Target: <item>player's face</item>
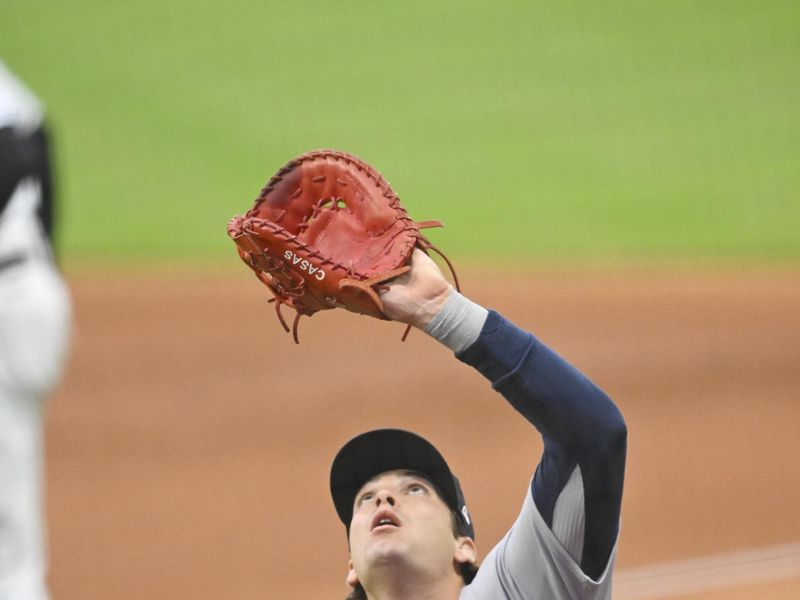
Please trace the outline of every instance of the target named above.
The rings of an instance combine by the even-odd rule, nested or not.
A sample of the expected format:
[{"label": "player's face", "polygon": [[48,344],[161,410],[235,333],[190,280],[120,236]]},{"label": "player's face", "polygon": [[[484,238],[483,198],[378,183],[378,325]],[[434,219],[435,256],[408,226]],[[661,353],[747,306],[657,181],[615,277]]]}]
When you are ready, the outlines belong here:
[{"label": "player's face", "polygon": [[406,471],[391,471],[380,475],[364,485],[356,496],[350,530],[351,565],[348,581],[352,586],[359,582],[365,584],[371,577],[380,577],[393,571],[424,572],[432,576],[451,576],[455,571],[455,562],[475,561],[474,544],[470,538],[454,536],[450,510],[427,479],[417,473]]}]

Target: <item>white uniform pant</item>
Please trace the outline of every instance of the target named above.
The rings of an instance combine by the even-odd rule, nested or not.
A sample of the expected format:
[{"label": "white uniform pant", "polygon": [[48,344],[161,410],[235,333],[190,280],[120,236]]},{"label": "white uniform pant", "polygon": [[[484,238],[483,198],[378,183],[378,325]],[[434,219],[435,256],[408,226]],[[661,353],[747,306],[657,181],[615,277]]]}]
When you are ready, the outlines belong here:
[{"label": "white uniform pant", "polygon": [[0,600],[46,600],[48,596],[45,581],[47,559],[43,495],[43,414],[46,398],[59,380],[68,344],[71,319],[71,307],[66,285],[47,257],[39,253],[28,254],[21,263],[0,270]]}]

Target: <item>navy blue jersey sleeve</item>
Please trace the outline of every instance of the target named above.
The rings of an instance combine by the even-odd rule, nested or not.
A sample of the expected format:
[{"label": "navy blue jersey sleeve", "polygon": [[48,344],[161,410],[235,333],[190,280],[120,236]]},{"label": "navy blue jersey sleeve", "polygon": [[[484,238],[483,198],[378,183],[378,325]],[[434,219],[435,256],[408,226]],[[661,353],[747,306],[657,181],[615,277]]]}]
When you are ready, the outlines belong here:
[{"label": "navy blue jersey sleeve", "polygon": [[544,443],[544,452],[534,475],[532,486],[533,501],[544,519],[551,528],[556,500],[577,466],[583,480],[585,519],[582,554],[580,561],[581,569],[590,577],[597,578],[604,570],[615,544],[618,531],[626,452],[626,425],[619,410],[606,394],[575,368],[529,333],[520,329],[494,311],[490,311],[480,335],[472,345],[458,354],[457,358],[476,369],[491,381],[493,387],[540,432]]}]

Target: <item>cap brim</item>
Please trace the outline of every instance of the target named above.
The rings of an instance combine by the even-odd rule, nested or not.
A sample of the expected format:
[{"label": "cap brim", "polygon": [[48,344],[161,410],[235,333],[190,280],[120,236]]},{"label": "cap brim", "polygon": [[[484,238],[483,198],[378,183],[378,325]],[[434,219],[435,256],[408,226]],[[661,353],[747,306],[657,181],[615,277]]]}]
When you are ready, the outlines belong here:
[{"label": "cap brim", "polygon": [[352,519],[355,496],[364,484],[381,473],[396,470],[407,470],[419,472],[428,478],[437,488],[446,504],[454,511],[459,512],[459,495],[455,487],[455,480],[445,460],[432,444],[418,435],[407,431],[396,429],[379,429],[362,434],[352,439],[339,451],[332,464],[330,479],[330,486],[334,504],[339,517],[348,528]]}]

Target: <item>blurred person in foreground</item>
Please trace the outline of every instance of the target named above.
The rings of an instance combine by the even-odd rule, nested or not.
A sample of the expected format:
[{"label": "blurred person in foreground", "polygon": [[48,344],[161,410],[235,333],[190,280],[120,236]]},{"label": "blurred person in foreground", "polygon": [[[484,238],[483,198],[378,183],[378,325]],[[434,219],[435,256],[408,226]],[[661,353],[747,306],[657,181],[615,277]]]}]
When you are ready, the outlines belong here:
[{"label": "blurred person in foreground", "polygon": [[48,138],[42,106],[36,96],[0,62],[0,597],[4,600],[46,600],[48,596],[46,581],[47,559],[43,495],[43,421],[45,401],[59,381],[67,353],[71,324],[71,306],[67,288],[54,262],[52,246],[53,220],[53,187]]},{"label": "blurred person in foreground", "polygon": [[[612,572],[617,545],[626,452],[627,427],[616,405],[584,375],[529,333],[522,330],[496,312],[487,310],[451,288],[432,259],[415,249],[410,272],[393,281],[381,295],[386,316],[417,327],[454,352],[456,358],[477,370],[542,436],[545,450],[528,484],[517,520],[479,565],[474,526],[459,482],[435,447],[415,433],[396,429],[379,429],[356,436],[344,445],[332,462],[330,484],[336,512],[346,528],[350,558],[346,579],[352,590],[349,600],[610,600]],[[485,493],[494,494],[493,483],[504,471],[500,463],[486,476]],[[484,410],[479,419],[492,418]]]}]

